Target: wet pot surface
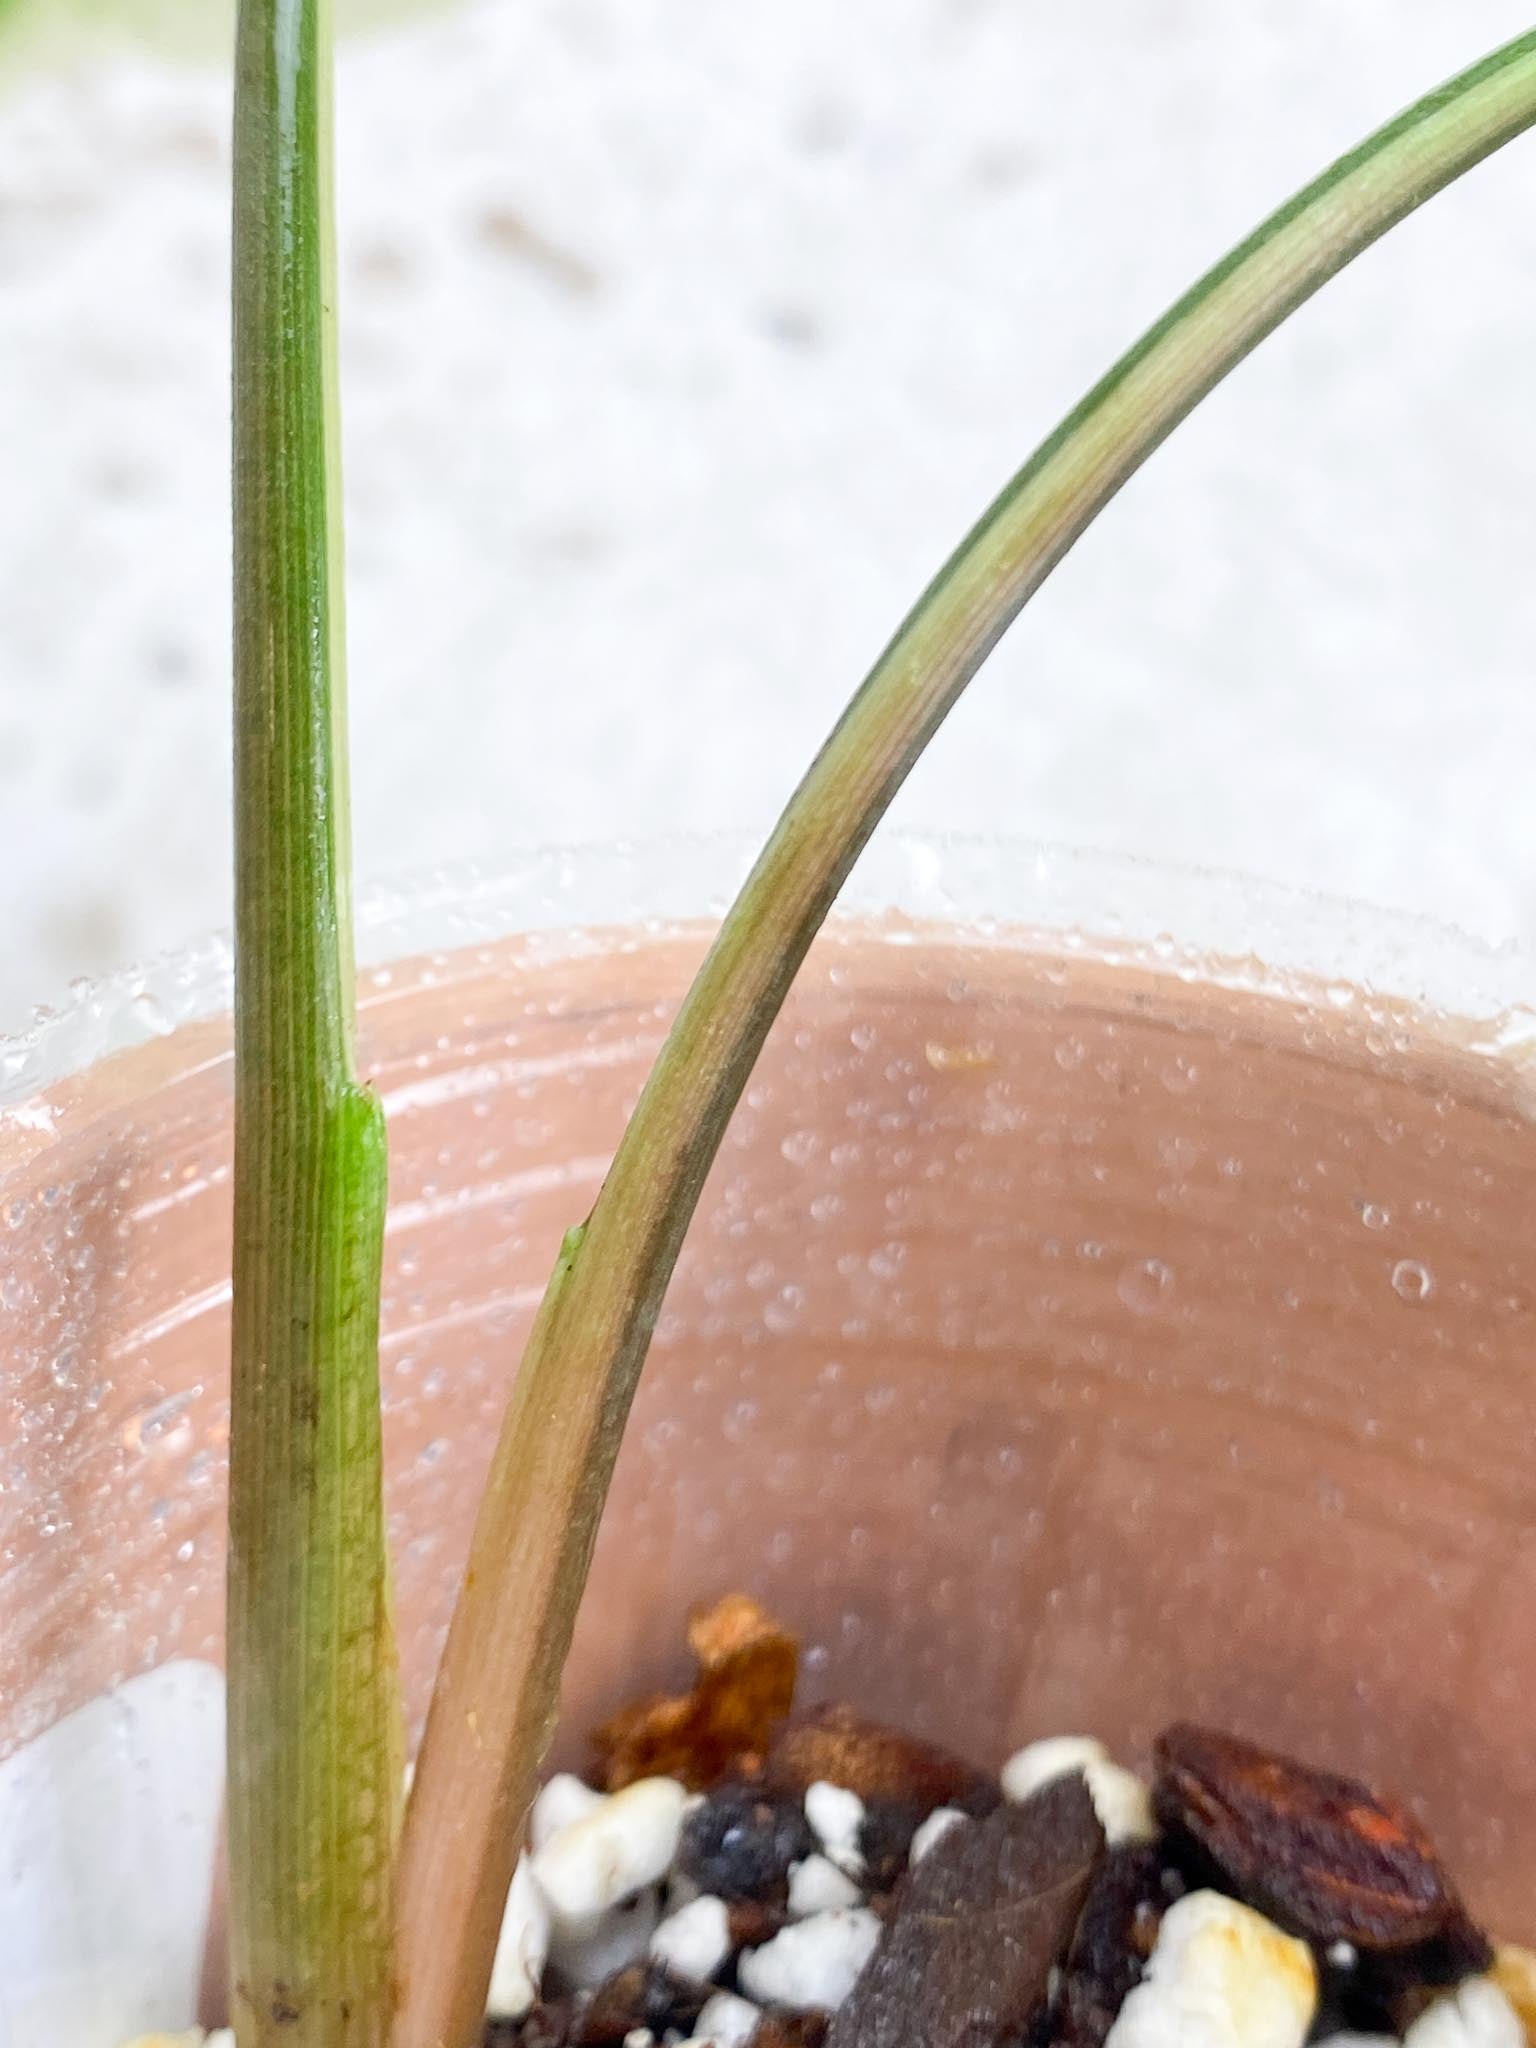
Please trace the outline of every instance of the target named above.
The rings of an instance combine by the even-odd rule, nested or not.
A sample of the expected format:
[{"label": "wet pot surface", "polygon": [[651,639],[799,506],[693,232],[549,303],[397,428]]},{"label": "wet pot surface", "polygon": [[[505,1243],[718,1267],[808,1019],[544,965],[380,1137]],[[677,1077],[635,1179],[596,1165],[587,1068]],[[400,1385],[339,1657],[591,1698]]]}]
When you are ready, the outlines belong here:
[{"label": "wet pot surface", "polygon": [[[677,1670],[687,1608],[733,1585],[755,1590],[804,1633],[807,1696],[847,1698],[990,1762],[1031,1734],[1089,1728],[1135,1759],[1171,1718],[1209,1719],[1404,1792],[1421,1806],[1478,1911],[1520,1934],[1536,1869],[1536,1776],[1523,1705],[1536,1687],[1536,1509],[1528,1476],[1536,1142],[1509,1068],[1457,1049],[1412,1019],[1241,993],[1160,970],[922,932],[844,928],[820,944],[776,1033],[709,1185],[655,1343],[607,1518],[567,1689],[568,1730]],[[9,1745],[136,1669],[220,1652],[230,1081],[224,1029],[196,1026],[64,1085],[5,1139],[11,1482],[0,1500],[0,1629],[11,1663],[0,1727]],[[400,1613],[413,1710],[422,1709],[505,1389],[561,1230],[585,1210],[703,942],[692,931],[637,945],[487,946],[366,984],[362,1057],[388,1105],[393,1153],[384,1368]]]}]

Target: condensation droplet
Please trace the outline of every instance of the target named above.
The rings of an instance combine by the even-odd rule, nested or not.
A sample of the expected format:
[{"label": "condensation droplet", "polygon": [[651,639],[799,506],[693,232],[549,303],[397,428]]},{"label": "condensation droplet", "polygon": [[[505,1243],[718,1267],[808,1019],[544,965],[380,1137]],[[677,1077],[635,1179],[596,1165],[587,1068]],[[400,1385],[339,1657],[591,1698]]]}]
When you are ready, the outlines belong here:
[{"label": "condensation droplet", "polygon": [[1391,1220],[1390,1212],[1386,1207],[1367,1201],[1361,1204],[1360,1210],[1361,1220],[1366,1228],[1378,1231],[1386,1228]]},{"label": "condensation droplet", "polygon": [[1126,1307],[1139,1314],[1152,1313],[1166,1304],[1174,1289],[1174,1272],[1166,1263],[1155,1258],[1131,1262],[1122,1270],[1117,1282],[1117,1294]]},{"label": "condensation droplet", "polygon": [[123,1427],[122,1442],[127,1451],[162,1456],[169,1455],[184,1448],[192,1438],[191,1421],[186,1412],[204,1390],[198,1385],[171,1396],[130,1417]]},{"label": "condensation droplet", "polygon": [[1431,1271],[1419,1260],[1403,1259],[1396,1262],[1391,1271],[1391,1285],[1402,1300],[1415,1304],[1427,1301],[1433,1293],[1435,1283]]},{"label": "condensation droplet", "polygon": [[796,1284],[784,1284],[764,1306],[763,1320],[767,1328],[775,1334],[786,1334],[796,1326],[805,1302],[805,1290]]},{"label": "condensation droplet", "polygon": [[758,1404],[750,1401],[737,1401],[730,1406],[721,1422],[721,1433],[728,1441],[739,1444],[749,1435],[758,1418],[759,1413]]}]

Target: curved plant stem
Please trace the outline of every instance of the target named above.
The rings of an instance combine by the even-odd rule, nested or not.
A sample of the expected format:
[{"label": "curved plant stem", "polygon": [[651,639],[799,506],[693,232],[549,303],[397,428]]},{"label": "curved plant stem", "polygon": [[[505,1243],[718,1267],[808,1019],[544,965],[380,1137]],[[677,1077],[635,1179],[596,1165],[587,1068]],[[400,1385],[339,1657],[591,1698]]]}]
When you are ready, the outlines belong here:
[{"label": "curved plant stem", "polygon": [[1290,312],[1385,230],[1536,118],[1536,32],[1512,43],[1398,117],[1291,201],[1195,286],[1100,382],[1013,480],[930,586],[880,659],[801,784],[720,932],[663,1049],[585,1229],[566,1244],[530,1339],[502,1429],[435,1695],[402,1843],[396,1947],[401,1999],[396,2048],[465,2048],[476,2039],[496,1929],[521,1823],[555,1711],[559,1678],[619,1440],[659,1306],[709,1163],[790,981],[863,845],[930,737],[1011,620],[1100,509],[1202,397]]},{"label": "curved plant stem", "polygon": [[388,2027],[391,1869],[400,1780],[400,1742],[382,1510],[377,1340],[386,1167],[382,1110],[354,1075],[330,176],[330,38],[322,0],[242,0],[237,39],[234,260],[236,820],[236,1140],[228,1644],[229,1823],[234,2014],[240,2048],[381,2048]]}]

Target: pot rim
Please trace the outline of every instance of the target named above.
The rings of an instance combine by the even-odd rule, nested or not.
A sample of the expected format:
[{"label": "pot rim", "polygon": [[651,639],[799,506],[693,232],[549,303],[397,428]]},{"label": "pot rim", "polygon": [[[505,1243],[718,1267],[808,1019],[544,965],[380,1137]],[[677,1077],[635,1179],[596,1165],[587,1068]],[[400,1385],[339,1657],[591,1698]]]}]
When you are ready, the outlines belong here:
[{"label": "pot rim", "polygon": [[[1067,951],[1100,961],[1163,961],[1182,978],[1315,1000],[1319,985],[1345,1007],[1361,991],[1476,1024],[1473,1047],[1498,1056],[1536,1049],[1536,949],[1520,938],[1493,943],[1445,920],[1231,870],[1003,835],[890,828],[868,846],[838,900],[834,917],[893,911],[904,924],[890,935],[907,944],[924,929],[960,931],[984,944],[1018,945],[1060,935]],[[763,844],[764,833],[729,829],[532,847],[496,864],[467,859],[364,885],[356,891],[355,934],[361,996],[386,961],[424,954],[435,964],[463,948],[519,934],[539,941],[542,954],[613,944],[615,932],[638,927],[649,939],[720,918]],[[37,1008],[29,1025],[0,1039],[0,1113],[22,1108],[37,1092],[106,1058],[230,1010],[233,984],[233,937],[220,929],[139,962],[72,982],[62,1005]]]}]

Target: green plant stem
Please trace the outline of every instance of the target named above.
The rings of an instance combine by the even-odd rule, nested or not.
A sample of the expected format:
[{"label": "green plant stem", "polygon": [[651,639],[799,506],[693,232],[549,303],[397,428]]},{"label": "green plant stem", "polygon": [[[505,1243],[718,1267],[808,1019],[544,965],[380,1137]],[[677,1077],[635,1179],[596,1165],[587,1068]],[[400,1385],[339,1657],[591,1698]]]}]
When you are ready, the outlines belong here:
[{"label": "green plant stem", "polygon": [[229,1825],[234,2016],[240,2048],[383,2048],[389,2020],[391,1882],[401,1751],[382,1503],[377,1341],[386,1174],[382,1110],[354,1076],[330,152],[330,35],[323,0],[242,0],[237,35],[234,244],[236,925],[236,1126],[228,1650]]},{"label": "green plant stem", "polygon": [[1110,371],[1016,476],[930,586],[882,656],[801,784],[722,928],[663,1049],[584,1231],[563,1253],[522,1361],[473,1540],[407,1812],[400,1867],[397,1954],[401,2003],[395,2048],[468,2048],[476,2037],[501,1903],[557,1702],[558,1682],[624,1422],[668,1279],[710,1161],[788,986],[858,854],[923,748],[1010,621],[1097,513],[1194,405],[1288,314],[1384,231],[1536,118],[1536,32],[1522,37],[1398,117],[1291,201],[1202,280]]}]

